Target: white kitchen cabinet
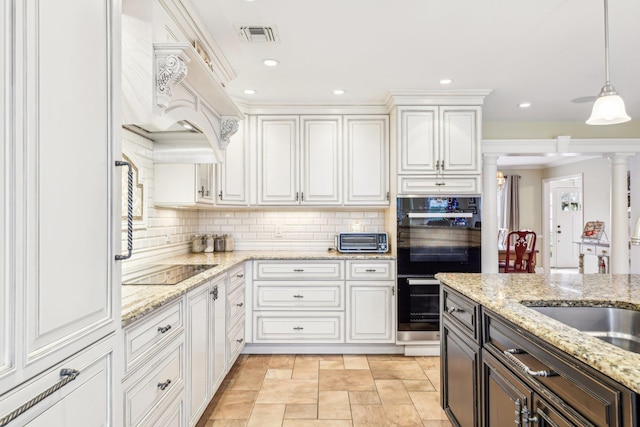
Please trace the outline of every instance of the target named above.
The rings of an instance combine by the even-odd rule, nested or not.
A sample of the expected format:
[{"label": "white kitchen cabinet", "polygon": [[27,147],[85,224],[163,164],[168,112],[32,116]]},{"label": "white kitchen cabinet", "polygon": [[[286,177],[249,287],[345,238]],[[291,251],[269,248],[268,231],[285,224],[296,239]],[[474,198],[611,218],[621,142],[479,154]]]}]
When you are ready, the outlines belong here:
[{"label": "white kitchen cabinet", "polygon": [[398,176],[398,193],[407,195],[440,193],[445,194],[479,194],[481,191],[481,175],[475,176],[439,177],[415,175]]},{"label": "white kitchen cabinet", "polygon": [[222,153],[224,162],[217,165],[217,182],[216,205],[245,206],[249,204],[248,190],[249,174],[249,150],[248,139],[246,131],[247,123],[241,123],[237,132],[231,138],[231,142]]},{"label": "white kitchen cabinet", "polygon": [[266,205],[336,205],[341,203],[341,116],[263,116],[258,118],[258,203]]},{"label": "white kitchen cabinet", "polygon": [[384,115],[365,116],[344,116],[344,156],[345,160],[343,169],[345,187],[344,205],[389,205],[389,145],[388,116]]},{"label": "white kitchen cabinet", "polygon": [[[25,383],[42,385],[44,389],[28,388],[32,395],[22,395],[18,406],[45,390],[52,383],[39,381],[52,368],[120,329],[120,273],[113,256],[120,250],[120,170],[113,164],[119,159],[120,77],[119,49],[120,15],[118,3],[104,0],[22,1],[9,0],[0,5],[0,75],[4,84],[0,90],[2,117],[0,127],[2,133],[0,179],[2,185],[0,239],[0,311],[2,319],[0,331],[0,417],[14,409],[12,396]],[[93,380],[88,365],[86,371],[46,401],[52,414],[67,414],[70,426],[88,425],[75,417],[84,414],[90,424],[106,424],[105,411],[113,414],[114,402],[104,391],[116,382],[113,369],[101,370]],[[84,391],[70,392],[79,383],[86,384],[86,390],[102,390],[93,397],[96,415],[87,415],[89,398]],[[103,352],[105,363],[112,363],[113,340],[109,340],[111,347]],[[32,418],[29,410],[16,423]],[[85,405],[72,414],[70,408],[78,404]]]},{"label": "white kitchen cabinet", "polygon": [[481,163],[480,140],[481,107],[471,106],[413,106],[409,107],[398,107],[397,129],[399,134],[398,153],[398,175],[459,175],[480,174],[481,170]]},{"label": "white kitchen cabinet", "polygon": [[155,185],[154,204],[158,206],[183,207],[188,207],[213,205],[215,202],[215,171],[214,164],[203,163],[201,164],[172,164],[156,163],[154,166],[154,179]]},{"label": "white kitchen cabinet", "polygon": [[186,329],[186,345],[187,349],[186,362],[186,400],[188,415],[188,425],[195,425],[207,406],[215,391],[221,382],[226,372],[226,362],[225,347],[226,339],[225,316],[227,274],[224,274],[189,292],[186,298],[187,324]]},{"label": "white kitchen cabinet", "polygon": [[245,315],[246,311],[245,292],[245,263],[240,264],[229,271],[229,290],[227,294],[226,330],[227,344],[226,353],[227,370],[231,369],[240,352],[245,347]]}]

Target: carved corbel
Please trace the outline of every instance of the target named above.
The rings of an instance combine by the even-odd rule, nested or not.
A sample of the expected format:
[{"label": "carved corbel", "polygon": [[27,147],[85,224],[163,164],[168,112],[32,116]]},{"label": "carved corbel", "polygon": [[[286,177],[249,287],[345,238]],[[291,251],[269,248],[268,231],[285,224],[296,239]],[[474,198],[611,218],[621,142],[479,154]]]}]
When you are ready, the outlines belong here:
[{"label": "carved corbel", "polygon": [[226,149],[230,142],[230,138],[238,131],[239,127],[239,122],[236,117],[228,116],[222,116],[220,120],[221,120],[221,130],[220,149]]},{"label": "carved corbel", "polygon": [[172,94],[172,88],[187,76],[187,64],[183,59],[176,55],[169,55],[161,57],[156,56],[156,103],[160,106],[164,108],[168,107]]}]

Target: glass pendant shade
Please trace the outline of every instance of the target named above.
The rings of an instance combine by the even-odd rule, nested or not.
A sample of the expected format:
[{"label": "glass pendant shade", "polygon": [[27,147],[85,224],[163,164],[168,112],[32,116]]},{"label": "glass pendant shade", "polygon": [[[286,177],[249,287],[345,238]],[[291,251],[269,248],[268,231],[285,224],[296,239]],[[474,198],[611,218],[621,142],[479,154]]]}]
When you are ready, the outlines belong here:
[{"label": "glass pendant shade", "polygon": [[610,85],[606,85],[594,103],[591,116],[586,122],[586,124],[593,125],[606,125],[623,123],[632,119],[627,115],[624,102],[621,98]]}]

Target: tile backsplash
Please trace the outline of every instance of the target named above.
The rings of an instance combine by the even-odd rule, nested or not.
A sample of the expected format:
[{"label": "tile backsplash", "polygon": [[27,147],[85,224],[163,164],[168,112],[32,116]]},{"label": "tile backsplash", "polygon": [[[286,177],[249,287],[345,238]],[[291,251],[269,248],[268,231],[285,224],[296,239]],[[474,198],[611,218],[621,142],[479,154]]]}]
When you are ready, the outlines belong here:
[{"label": "tile backsplash", "polygon": [[[144,264],[157,259],[190,251],[190,243],[194,234],[231,234],[234,238],[236,250],[324,250],[333,245],[334,235],[339,232],[350,231],[385,231],[385,209],[361,209],[339,210],[324,208],[290,209],[260,208],[216,208],[204,210],[159,208],[154,207],[154,173],[152,156],[153,142],[123,129],[123,152],[137,167],[137,179],[144,195],[142,201],[143,219],[134,222],[134,257],[125,263],[125,268]],[[126,220],[124,218],[122,236],[123,253],[126,247]]]}]

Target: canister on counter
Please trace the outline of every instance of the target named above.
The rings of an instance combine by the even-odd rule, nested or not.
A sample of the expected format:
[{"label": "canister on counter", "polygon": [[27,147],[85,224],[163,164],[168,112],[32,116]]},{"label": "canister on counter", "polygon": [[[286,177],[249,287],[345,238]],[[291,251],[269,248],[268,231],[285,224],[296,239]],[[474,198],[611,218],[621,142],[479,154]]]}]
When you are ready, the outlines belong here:
[{"label": "canister on counter", "polygon": [[225,250],[225,242],[223,236],[219,235],[216,235],[214,239],[214,251],[217,252],[224,252]]},{"label": "canister on counter", "polygon": [[234,250],[234,239],[232,235],[226,234],[224,236],[225,250],[226,252],[230,252]]}]

